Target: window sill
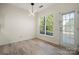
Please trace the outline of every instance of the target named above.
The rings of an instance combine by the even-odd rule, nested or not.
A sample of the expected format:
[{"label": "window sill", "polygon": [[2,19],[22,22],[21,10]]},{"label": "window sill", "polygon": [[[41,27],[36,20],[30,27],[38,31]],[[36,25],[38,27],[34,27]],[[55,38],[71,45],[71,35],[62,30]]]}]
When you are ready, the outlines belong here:
[{"label": "window sill", "polygon": [[53,38],[54,36],[53,34],[53,36],[42,34],[39,35],[42,36],[50,38]]}]

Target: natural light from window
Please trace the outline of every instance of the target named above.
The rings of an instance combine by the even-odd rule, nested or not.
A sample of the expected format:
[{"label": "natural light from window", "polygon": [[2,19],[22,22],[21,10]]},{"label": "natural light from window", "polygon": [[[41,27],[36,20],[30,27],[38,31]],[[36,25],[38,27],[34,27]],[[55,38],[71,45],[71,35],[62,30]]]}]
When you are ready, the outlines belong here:
[{"label": "natural light from window", "polygon": [[46,35],[53,36],[53,16],[51,15],[46,16],[40,17],[40,34],[45,34]]}]

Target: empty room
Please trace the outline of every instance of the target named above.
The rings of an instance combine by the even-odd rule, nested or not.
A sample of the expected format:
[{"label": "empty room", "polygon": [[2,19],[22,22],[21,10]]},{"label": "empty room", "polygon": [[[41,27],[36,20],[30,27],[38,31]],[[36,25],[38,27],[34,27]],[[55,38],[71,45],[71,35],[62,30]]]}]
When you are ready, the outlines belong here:
[{"label": "empty room", "polygon": [[0,3],[0,55],[78,55],[79,53],[79,35],[78,37],[79,33],[79,4],[77,3]]}]

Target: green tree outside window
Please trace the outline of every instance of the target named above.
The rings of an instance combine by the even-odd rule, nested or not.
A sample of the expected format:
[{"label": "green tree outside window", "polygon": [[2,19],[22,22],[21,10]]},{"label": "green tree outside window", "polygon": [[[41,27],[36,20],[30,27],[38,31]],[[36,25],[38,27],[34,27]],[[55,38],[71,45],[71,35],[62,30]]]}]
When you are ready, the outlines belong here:
[{"label": "green tree outside window", "polygon": [[[53,16],[51,15],[46,16],[48,17],[43,16],[45,17],[40,17],[40,34],[44,34],[48,35],[53,36]],[[46,32],[45,33],[45,31],[46,31]]]}]

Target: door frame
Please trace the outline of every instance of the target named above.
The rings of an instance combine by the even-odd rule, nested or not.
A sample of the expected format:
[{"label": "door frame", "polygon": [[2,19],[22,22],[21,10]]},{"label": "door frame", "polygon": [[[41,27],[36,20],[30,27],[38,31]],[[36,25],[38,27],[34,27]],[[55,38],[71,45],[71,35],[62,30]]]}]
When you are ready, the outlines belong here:
[{"label": "door frame", "polygon": [[[59,13],[59,19],[60,17],[59,22],[59,40],[60,46],[61,46],[72,48],[77,48],[77,10],[72,10],[74,11],[70,11],[65,13]],[[70,44],[71,45],[63,43],[63,29],[62,31],[63,25],[62,26],[63,22],[63,14],[72,13],[70,12],[74,12],[75,13],[74,24],[74,45]],[[67,46],[65,46],[65,45],[66,45]]]}]

